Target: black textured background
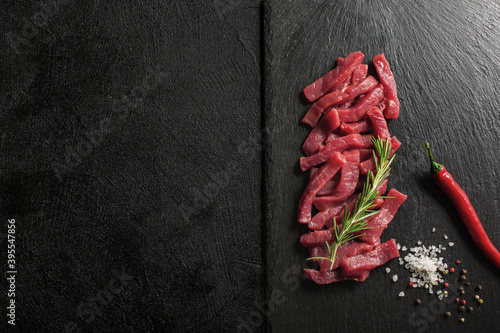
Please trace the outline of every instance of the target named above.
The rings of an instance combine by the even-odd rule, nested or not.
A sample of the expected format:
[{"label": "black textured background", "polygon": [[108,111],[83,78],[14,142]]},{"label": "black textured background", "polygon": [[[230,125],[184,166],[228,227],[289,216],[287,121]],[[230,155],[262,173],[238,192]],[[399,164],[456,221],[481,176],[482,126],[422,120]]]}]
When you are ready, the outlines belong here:
[{"label": "black textured background", "polygon": [[[498,273],[479,253],[450,205],[427,176],[428,166],[423,143],[431,139],[436,156],[467,190],[495,244],[500,244],[500,231],[496,226],[499,204],[498,161],[499,128],[499,72],[498,5],[494,2],[447,2],[296,1],[218,0],[196,1],[80,1],[67,0],[5,1],[0,6],[0,92],[1,250],[5,270],[7,219],[16,218],[17,307],[16,332],[242,332],[422,331],[494,331],[498,325]],[[462,259],[471,281],[484,284],[484,306],[469,315],[465,326],[458,325],[458,313],[446,322],[429,308],[432,298],[412,289],[403,300],[396,297],[405,282],[393,284],[380,268],[365,282],[318,286],[298,278],[307,252],[298,245],[298,237],[306,230],[295,222],[295,208],[307,178],[298,171],[299,148],[309,129],[298,124],[307,107],[300,95],[301,89],[331,68],[336,58],[358,49],[368,58],[385,51],[397,79],[402,106],[401,117],[389,123],[391,132],[403,142],[389,184],[410,196],[383,237],[394,237],[403,244],[443,242],[444,232],[457,245],[447,253],[448,260]],[[8,302],[6,280],[2,284],[2,311]],[[418,296],[424,300],[424,310],[413,308],[412,301]],[[395,260],[388,265],[402,277],[404,273]],[[10,328],[3,312],[0,331]]]},{"label": "black textured background", "polygon": [[[498,170],[499,166],[500,100],[498,96],[500,55],[498,2],[488,1],[306,1],[267,1],[265,8],[266,46],[265,63],[266,77],[265,123],[271,130],[266,158],[268,168],[265,175],[266,193],[267,296],[276,295],[268,326],[274,332],[456,332],[498,332],[500,300],[499,271],[483,257],[470,238],[452,206],[429,177],[429,164],[425,147],[426,140],[430,141],[437,161],[443,163],[466,190],[493,242],[500,248],[500,230],[498,220],[500,187]],[[394,72],[401,104],[400,118],[389,122],[389,129],[402,143],[392,168],[388,184],[409,196],[382,237],[382,241],[394,238],[402,244],[414,246],[420,240],[425,245],[442,244],[449,248],[443,255],[449,263],[460,259],[473,286],[481,282],[485,304],[479,308],[472,300],[474,288],[466,290],[466,299],[476,310],[472,313],[463,313],[467,323],[460,324],[457,303],[432,302],[438,298],[426,294],[422,289],[406,289],[409,274],[394,260],[386,265],[393,271],[388,275],[382,267],[374,270],[364,283],[350,282],[321,286],[299,279],[300,267],[306,266],[307,250],[301,247],[297,239],[308,227],[296,223],[296,207],[308,178],[299,168],[300,146],[310,130],[299,122],[310,105],[299,95],[302,89],[332,68],[337,58],[358,50],[366,54],[364,63],[370,63],[375,55],[384,52]],[[450,276],[450,292],[456,294],[456,274]],[[415,298],[422,298],[422,306],[414,307]],[[453,313],[447,321],[443,317],[445,310]],[[391,279],[395,272],[400,280],[395,284]],[[398,298],[399,291],[406,291],[407,297]],[[446,246],[449,241],[455,242],[454,248]]]},{"label": "black textured background", "polygon": [[[264,298],[262,262],[260,108],[260,9],[258,1],[95,1],[46,0],[42,1],[3,1],[1,5],[1,105],[2,239],[2,270],[6,261],[7,218],[15,218],[17,229],[17,331],[24,332],[208,332],[235,331],[237,324],[236,318],[246,316],[253,302]],[[4,279],[2,291],[1,331],[6,328],[6,283]]]}]

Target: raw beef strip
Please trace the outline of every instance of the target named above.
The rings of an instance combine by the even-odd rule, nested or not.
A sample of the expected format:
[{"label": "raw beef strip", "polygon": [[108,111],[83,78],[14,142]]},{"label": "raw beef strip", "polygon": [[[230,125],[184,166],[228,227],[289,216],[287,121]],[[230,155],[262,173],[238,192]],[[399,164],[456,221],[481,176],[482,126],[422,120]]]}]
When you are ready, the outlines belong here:
[{"label": "raw beef strip", "polygon": [[[369,76],[363,80],[363,81],[356,85],[351,85],[345,87],[341,90],[349,96],[344,99],[345,103],[334,105],[335,108],[345,109],[346,108],[350,108],[352,104],[357,97],[362,98],[364,95],[372,90],[379,84],[377,80],[371,76]],[[325,114],[330,111],[326,110],[324,112]]]},{"label": "raw beef strip", "polygon": [[382,84],[380,84],[373,89],[360,99],[350,108],[345,109],[341,108],[336,108],[341,122],[355,122],[360,120],[364,118],[366,114],[371,108],[379,103],[382,99],[384,95],[384,88]]},{"label": "raw beef strip", "polygon": [[[329,271],[331,266],[332,270],[336,269],[341,261],[345,258],[356,255],[360,253],[371,251],[375,247],[373,245],[355,240],[351,240],[340,245],[337,251],[337,257],[332,267],[331,265],[331,261],[324,259],[315,259],[320,266],[320,271]],[[330,255],[327,248],[324,244],[320,246],[310,247],[309,250],[310,257],[329,257]]]},{"label": "raw beef strip", "polygon": [[[334,217],[341,213],[344,207],[347,202],[343,201],[344,202],[338,202],[334,203],[329,207],[326,210],[318,212],[311,220],[308,225],[309,229],[314,230],[320,230],[330,221],[330,227],[334,226],[333,225],[333,217]],[[341,219],[336,222],[340,223]],[[355,196],[352,197],[355,199]]]},{"label": "raw beef strip", "polygon": [[[303,234],[300,238],[300,243],[305,247],[313,247],[323,245],[325,245],[325,242],[331,243],[335,241],[335,233],[333,228],[330,228],[326,230],[321,230],[310,232]],[[340,230],[342,225],[339,225]]]},{"label": "raw beef strip", "polygon": [[352,85],[356,85],[360,83],[366,77],[368,70],[368,65],[364,64],[360,64],[353,72],[353,74],[351,82]]},{"label": "raw beef strip", "polygon": [[372,138],[375,138],[375,135],[373,134],[365,134],[360,136],[363,142],[363,144],[362,148],[372,148],[373,146]]},{"label": "raw beef strip", "polygon": [[359,149],[360,155],[360,162],[362,162],[370,158],[371,157],[373,157],[373,149],[367,148],[361,148],[363,149]]},{"label": "raw beef strip", "polygon": [[332,271],[326,272],[321,272],[316,270],[310,269],[304,269],[305,277],[309,279],[318,284],[328,284],[341,281],[352,280],[356,281],[361,282],[365,281],[369,275],[369,271],[364,272],[358,276],[343,276],[339,270]]},{"label": "raw beef strip", "polygon": [[368,93],[374,89],[379,84],[377,80],[372,76],[368,76],[362,81],[358,84],[349,86],[345,89],[345,93],[349,96],[349,100],[352,100],[358,96],[362,94],[364,94]]},{"label": "raw beef strip", "polygon": [[341,91],[333,91],[320,99],[312,105],[306,114],[300,122],[310,125],[312,127],[316,126],[317,123],[323,113],[330,107],[337,104],[342,103],[350,98],[347,94]]},{"label": "raw beef strip", "polygon": [[327,144],[334,140],[335,139],[340,137],[343,136],[335,133],[333,133],[329,134],[329,135],[325,141],[325,144]]},{"label": "raw beef strip", "polygon": [[376,267],[384,264],[394,258],[399,256],[399,252],[395,240],[392,239],[375,247],[372,251],[359,254],[342,260],[339,265],[342,276],[359,276],[367,271],[371,271]]},{"label": "raw beef strip", "polygon": [[399,100],[397,96],[397,91],[396,82],[393,74],[386,59],[384,53],[378,55],[373,58],[373,62],[378,75],[381,82],[385,88],[385,93],[387,100],[387,105],[384,114],[387,119],[394,119],[399,116],[400,104]]},{"label": "raw beef strip", "polygon": [[337,138],[328,143],[322,150],[315,154],[307,157],[300,157],[300,166],[303,172],[312,167],[318,165],[324,162],[337,152],[342,152],[349,149],[362,147],[363,143],[361,135],[357,134],[352,134]]},{"label": "raw beef strip", "polygon": [[[373,125],[373,127],[377,136],[384,140],[388,138],[390,135],[385,117],[381,110],[378,107],[374,106],[367,114]],[[338,114],[337,117],[338,119]]]},{"label": "raw beef strip", "polygon": [[327,182],[320,191],[317,192],[317,196],[324,196],[329,195],[334,191],[337,186],[340,179],[340,174],[342,173],[338,173]]},{"label": "raw beef strip", "polygon": [[298,221],[301,223],[308,223],[311,219],[311,214],[313,202],[317,192],[322,188],[327,181],[333,177],[346,162],[345,157],[339,153],[335,153],[319,170],[309,182],[300,199],[298,213]]},{"label": "raw beef strip", "polygon": [[326,114],[330,111],[332,106],[341,104],[345,102],[354,100],[358,96],[369,92],[375,88],[378,84],[377,80],[371,76],[369,76],[356,86],[347,86],[342,89],[327,94],[314,103],[303,118],[301,122],[307,124],[314,128],[323,113]]},{"label": "raw beef strip", "polygon": [[364,57],[362,53],[358,51],[349,54],[339,65],[322,77],[318,79],[313,83],[304,89],[304,94],[309,101],[314,101],[339,87],[361,63]]},{"label": "raw beef strip", "polygon": [[371,228],[362,231],[365,235],[360,237],[360,240],[364,241],[368,243],[373,244],[381,236],[382,232],[386,229],[388,225],[392,220],[401,204],[406,200],[407,196],[401,193],[394,189],[392,189],[387,193],[387,197],[381,207],[379,212],[368,220],[368,226]]},{"label": "raw beef strip", "polygon": [[346,159],[346,164],[342,167],[341,172],[340,180],[337,186],[333,192],[329,196],[317,198],[315,199],[314,204],[319,210],[324,210],[319,207],[316,203],[317,200],[327,199],[333,201],[342,201],[346,200],[349,196],[353,194],[357,185],[359,176],[359,150],[352,150],[343,152],[343,154]]},{"label": "raw beef strip", "polygon": [[335,110],[333,110],[327,114],[329,115],[324,116],[318,123],[311,131],[302,146],[302,151],[308,156],[313,154],[317,152],[318,148],[325,140],[328,136],[332,132],[339,127],[340,123],[339,119],[338,114]]},{"label": "raw beef strip", "polygon": [[[375,169],[375,162],[373,156],[372,157],[364,161],[359,164],[360,172],[361,174],[365,174],[370,170],[374,171]],[[394,136],[392,137],[391,138],[391,147],[390,156],[392,156],[397,150],[401,145],[401,142]]]},{"label": "raw beef strip", "polygon": [[349,134],[362,133],[370,131],[373,127],[372,122],[371,124],[370,118],[366,117],[361,120],[357,122],[349,123],[341,123],[340,127],[340,131],[344,134]]}]

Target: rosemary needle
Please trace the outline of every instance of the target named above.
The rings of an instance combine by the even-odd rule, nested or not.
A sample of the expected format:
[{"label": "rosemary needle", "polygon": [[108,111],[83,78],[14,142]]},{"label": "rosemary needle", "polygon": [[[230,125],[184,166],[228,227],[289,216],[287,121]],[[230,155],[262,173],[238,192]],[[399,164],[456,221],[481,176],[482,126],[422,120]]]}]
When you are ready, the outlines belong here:
[{"label": "rosemary needle", "polygon": [[371,138],[374,146],[373,153],[376,169],[375,174],[369,169],[367,179],[360,194],[359,194],[352,212],[347,212],[347,209],[344,210],[341,229],[334,218],[334,225],[335,241],[331,244],[326,243],[327,248],[329,253],[329,257],[314,257],[308,258],[308,260],[319,259],[323,259],[330,260],[331,264],[330,269],[331,270],[336,259],[340,245],[363,235],[360,231],[371,228],[367,226],[367,220],[371,217],[377,214],[380,210],[373,210],[375,199],[382,198],[378,193],[377,189],[388,176],[390,171],[390,166],[394,159],[395,155],[390,157],[391,146],[390,137],[385,141],[379,138]]}]

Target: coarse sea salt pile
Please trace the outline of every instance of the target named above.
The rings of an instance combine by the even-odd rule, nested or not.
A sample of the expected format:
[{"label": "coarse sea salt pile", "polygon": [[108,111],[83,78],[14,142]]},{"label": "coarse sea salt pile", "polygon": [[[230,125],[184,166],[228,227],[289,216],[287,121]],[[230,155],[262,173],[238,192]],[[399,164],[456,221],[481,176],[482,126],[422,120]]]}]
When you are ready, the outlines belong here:
[{"label": "coarse sea salt pile", "polygon": [[410,252],[404,257],[406,263],[404,267],[412,272],[412,276],[410,280],[413,284],[413,288],[424,287],[431,295],[433,293],[432,287],[444,282],[441,272],[447,269],[448,265],[443,262],[444,258],[439,256],[446,248],[441,245],[437,247],[433,245],[428,247],[419,244],[419,246],[409,248]]}]

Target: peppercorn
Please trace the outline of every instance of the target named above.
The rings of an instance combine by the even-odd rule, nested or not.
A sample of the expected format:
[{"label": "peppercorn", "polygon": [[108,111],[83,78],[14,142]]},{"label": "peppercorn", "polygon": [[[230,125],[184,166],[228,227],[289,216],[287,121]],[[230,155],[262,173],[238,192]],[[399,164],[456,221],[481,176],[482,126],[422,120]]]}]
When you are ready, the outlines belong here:
[{"label": "peppercorn", "polygon": [[443,294],[447,296],[448,295],[448,291],[444,291]]},{"label": "peppercorn", "polygon": [[477,301],[478,299],[479,301],[480,297],[479,295],[475,295],[474,297]]},{"label": "peppercorn", "polygon": [[466,275],[461,275],[460,278],[462,281],[465,280],[466,280]]},{"label": "peppercorn", "polygon": [[461,303],[462,305],[466,305],[466,300],[462,300]]},{"label": "peppercorn", "polygon": [[467,281],[466,284],[466,286],[471,286],[471,282]]},{"label": "peppercorn", "polygon": [[473,312],[473,307],[469,307],[468,310],[469,312]]},{"label": "peppercorn", "polygon": [[451,312],[447,311],[449,312],[445,312],[445,316],[449,318],[450,316],[451,318]]},{"label": "peppercorn", "polygon": [[479,304],[483,304],[483,300],[481,299],[479,299],[478,302]]},{"label": "peppercorn", "polygon": [[422,301],[420,299],[416,299],[415,303],[418,305],[421,304]]},{"label": "peppercorn", "polygon": [[448,273],[447,269],[446,271],[445,269],[442,273],[444,274],[442,275],[447,275]]},{"label": "peppercorn", "polygon": [[465,290],[461,290],[460,293],[462,295],[466,294],[465,293]]},{"label": "peppercorn", "polygon": [[463,323],[465,322],[465,318],[460,318],[460,322]]},{"label": "peppercorn", "polygon": [[459,307],[460,311],[464,311],[465,310],[465,306],[461,306]]},{"label": "peppercorn", "polygon": [[456,262],[457,266],[459,264],[461,264],[461,262],[462,261],[458,260]]},{"label": "peppercorn", "polygon": [[444,283],[444,287],[447,288],[449,287],[449,283]]},{"label": "peppercorn", "polygon": [[460,301],[459,297],[458,299],[457,297],[455,300],[456,303],[459,303]]},{"label": "peppercorn", "polygon": [[454,269],[453,267],[449,269],[450,274],[451,273],[454,273],[455,271],[455,267]]},{"label": "peppercorn", "polygon": [[462,272],[462,274],[467,274],[467,270],[465,269],[463,269]]},{"label": "peppercorn", "polygon": [[483,289],[482,285],[479,285],[475,288],[478,290],[482,290]]},{"label": "peppercorn", "polygon": [[414,282],[412,281],[411,282],[410,280],[409,285],[411,288],[414,284]]},{"label": "peppercorn", "polygon": [[462,286],[458,288],[459,291],[463,291],[464,290],[464,286],[463,288]]}]

